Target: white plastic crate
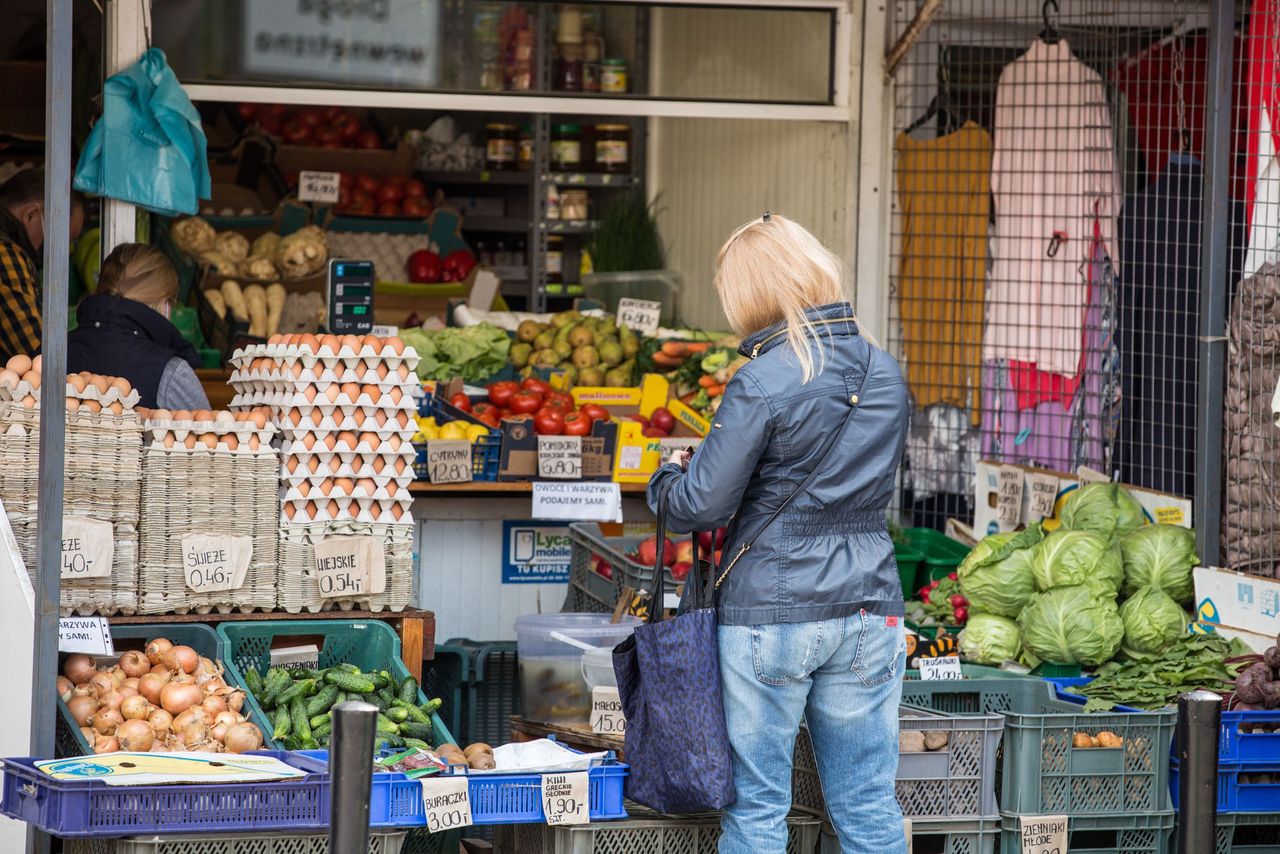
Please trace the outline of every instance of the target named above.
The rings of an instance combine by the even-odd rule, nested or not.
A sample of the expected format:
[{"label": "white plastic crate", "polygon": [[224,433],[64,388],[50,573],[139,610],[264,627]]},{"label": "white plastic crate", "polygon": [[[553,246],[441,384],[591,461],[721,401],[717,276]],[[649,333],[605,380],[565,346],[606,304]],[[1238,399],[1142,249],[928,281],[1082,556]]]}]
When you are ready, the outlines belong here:
[{"label": "white plastic crate", "polygon": [[[115,839],[70,839],[63,842],[63,854],[329,854],[329,835],[244,833],[240,834],[154,836]],[[371,834],[368,854],[400,854],[407,836],[405,832]]]}]

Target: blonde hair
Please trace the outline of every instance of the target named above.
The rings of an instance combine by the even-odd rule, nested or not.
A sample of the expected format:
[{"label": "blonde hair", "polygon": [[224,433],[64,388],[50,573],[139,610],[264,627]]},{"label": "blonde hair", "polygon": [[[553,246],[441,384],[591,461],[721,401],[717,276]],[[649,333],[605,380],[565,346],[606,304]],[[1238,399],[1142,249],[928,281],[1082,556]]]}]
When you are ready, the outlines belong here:
[{"label": "blonde hair", "polygon": [[822,370],[823,352],[820,346],[816,363],[811,342],[818,342],[818,331],[806,314],[806,309],[847,300],[842,285],[840,260],[807,230],[795,222],[776,214],[767,214],[743,225],[733,232],[718,252],[715,285],[727,318],[735,333],[743,337],[780,322],[785,322],[787,340],[802,368],[803,382],[807,383]]},{"label": "blonde hair", "polygon": [[118,245],[101,264],[96,293],[120,296],[143,303],[153,308],[157,308],[166,301],[173,301],[178,295],[178,278],[175,268],[161,250],[146,244],[131,243]]}]

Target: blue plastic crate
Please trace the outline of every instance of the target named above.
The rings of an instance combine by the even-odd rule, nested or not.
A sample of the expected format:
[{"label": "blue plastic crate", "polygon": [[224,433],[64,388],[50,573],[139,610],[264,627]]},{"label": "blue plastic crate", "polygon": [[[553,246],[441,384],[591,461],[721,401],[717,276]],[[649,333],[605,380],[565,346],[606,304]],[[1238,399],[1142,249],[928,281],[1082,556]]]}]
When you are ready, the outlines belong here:
[{"label": "blue plastic crate", "polygon": [[110,786],[99,780],[54,780],[35,767],[38,757],[0,759],[4,777],[0,814],[31,824],[55,836],[103,838],[155,834],[326,829],[330,813],[330,784],[326,764],[310,757],[279,751],[261,751],[308,773],[305,777],[277,782],[125,786]]},{"label": "blue plastic crate", "polygon": [[[472,443],[472,480],[480,482],[496,482],[500,468],[502,430],[490,429],[489,435]],[[475,424],[483,423],[434,394],[423,396],[419,404],[419,415],[425,417],[435,417],[438,423],[460,420]],[[416,453],[414,465],[415,480],[429,480],[426,464],[426,445],[417,442],[414,446]]]},{"label": "blue plastic crate", "polygon": [[[1248,780],[1249,775],[1261,774],[1280,775],[1280,764],[1236,763],[1219,763],[1217,812],[1230,813],[1235,812],[1274,813],[1280,803],[1280,783],[1259,783]],[[1170,774],[1170,793],[1174,810],[1179,809],[1179,762],[1172,760]]]},{"label": "blue plastic crate", "polygon": [[1280,730],[1280,710],[1259,711],[1228,711],[1221,714],[1220,748],[1219,761],[1224,762],[1270,762],[1280,765],[1280,732],[1243,732],[1241,727],[1256,724],[1272,724]]},{"label": "blue plastic crate", "polygon": [[[1055,694],[1058,699],[1082,706],[1086,704],[1088,698],[1082,695],[1069,692],[1062,690],[1069,687],[1081,687],[1092,681],[1093,677],[1089,676],[1081,676],[1077,677],[1043,677],[1045,681],[1052,683],[1055,687]],[[1141,713],[1143,710],[1123,705],[1115,705],[1111,711],[1118,712]]]}]

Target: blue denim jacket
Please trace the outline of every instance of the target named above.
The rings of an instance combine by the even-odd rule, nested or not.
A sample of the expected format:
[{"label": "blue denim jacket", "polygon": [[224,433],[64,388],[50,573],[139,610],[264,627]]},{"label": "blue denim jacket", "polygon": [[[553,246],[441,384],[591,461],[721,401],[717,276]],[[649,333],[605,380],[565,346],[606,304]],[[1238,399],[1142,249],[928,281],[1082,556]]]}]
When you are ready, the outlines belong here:
[{"label": "blue denim jacket", "polygon": [[685,470],[666,463],[650,479],[647,500],[656,513],[658,497],[668,490],[668,525],[677,533],[730,526],[722,557],[726,566],[784,499],[812,471],[835,430],[845,430],[805,494],[798,496],[743,554],[719,590],[719,620],[725,625],[755,625],[814,621],[850,615],[862,609],[883,616],[902,616],[904,604],[886,516],[909,425],[908,394],[896,360],[861,337],[848,302],[810,308],[808,317],[819,324],[815,354],[823,370],[806,385],[781,323],[753,334],[744,341],[739,352],[752,358],[730,381],[710,431]]}]

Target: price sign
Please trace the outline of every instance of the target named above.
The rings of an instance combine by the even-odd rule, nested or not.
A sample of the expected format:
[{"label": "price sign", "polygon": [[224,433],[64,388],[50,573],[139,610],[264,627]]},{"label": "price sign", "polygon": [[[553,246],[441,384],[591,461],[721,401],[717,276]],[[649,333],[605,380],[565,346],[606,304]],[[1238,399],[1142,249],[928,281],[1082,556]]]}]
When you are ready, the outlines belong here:
[{"label": "price sign", "polygon": [[470,442],[463,440],[428,440],[427,445],[428,469],[429,480],[433,483],[465,483],[472,481],[472,447]]},{"label": "price sign", "polygon": [[1054,513],[1059,483],[1057,476],[1037,473],[1029,473],[1028,478],[1030,488],[1029,505],[1029,519],[1036,520],[1052,517]]},{"label": "price sign", "polygon": [[107,619],[103,617],[93,616],[89,617],[65,617],[59,619],[59,634],[58,651],[70,653],[83,653],[93,655],[111,656],[115,653]]},{"label": "price sign", "polygon": [[659,327],[662,306],[661,302],[629,298],[621,298],[618,304],[616,325],[628,327],[637,332],[649,335],[654,335]]},{"label": "price sign", "polygon": [[618,482],[592,482],[562,483],[546,481],[534,481],[530,514],[533,519],[579,521],[599,521],[622,522],[621,494]]},{"label": "price sign", "polygon": [[998,478],[997,509],[997,521],[1001,527],[1009,528],[1016,527],[1021,519],[1024,474],[1022,470],[1013,466],[1003,466],[999,469]]},{"label": "price sign", "polygon": [[1068,850],[1068,820],[1066,815],[1054,815],[1050,816],[1019,816],[1022,854],[1065,854]]},{"label": "price sign", "polygon": [[552,826],[582,824],[589,823],[588,772],[582,771],[562,774],[547,774],[542,776],[542,802],[547,824]]},{"label": "price sign", "polygon": [[373,537],[365,536],[326,537],[315,545],[315,568],[319,591],[322,598],[350,598],[381,593],[385,588],[385,553],[381,542]]},{"label": "price sign", "polygon": [[243,586],[252,557],[252,538],[248,536],[189,534],[182,538],[183,570],[184,580],[188,589],[200,593],[232,590]]},{"label": "price sign", "polygon": [[559,436],[539,435],[538,440],[538,457],[539,477],[551,479],[566,479],[573,480],[580,479],[582,475],[582,440],[580,436]]},{"label": "price sign", "polygon": [[111,522],[78,516],[65,516],[63,520],[61,579],[82,579],[110,577],[114,554],[114,530]]},{"label": "price sign", "polygon": [[464,775],[456,777],[434,777],[421,779],[422,792],[427,829],[430,834],[472,825],[473,820],[469,799],[468,778]]},{"label": "price sign", "polygon": [[920,680],[951,680],[963,678],[959,658],[955,656],[943,656],[941,657],[923,657],[918,660],[920,676]]},{"label": "price sign", "polygon": [[621,736],[625,735],[626,721],[625,716],[622,710],[618,689],[601,686],[592,689],[592,710],[590,720],[592,732],[599,734]]},{"label": "price sign", "polygon": [[336,172],[301,171],[299,175],[298,190],[299,201],[332,204],[339,202],[340,174]]}]

